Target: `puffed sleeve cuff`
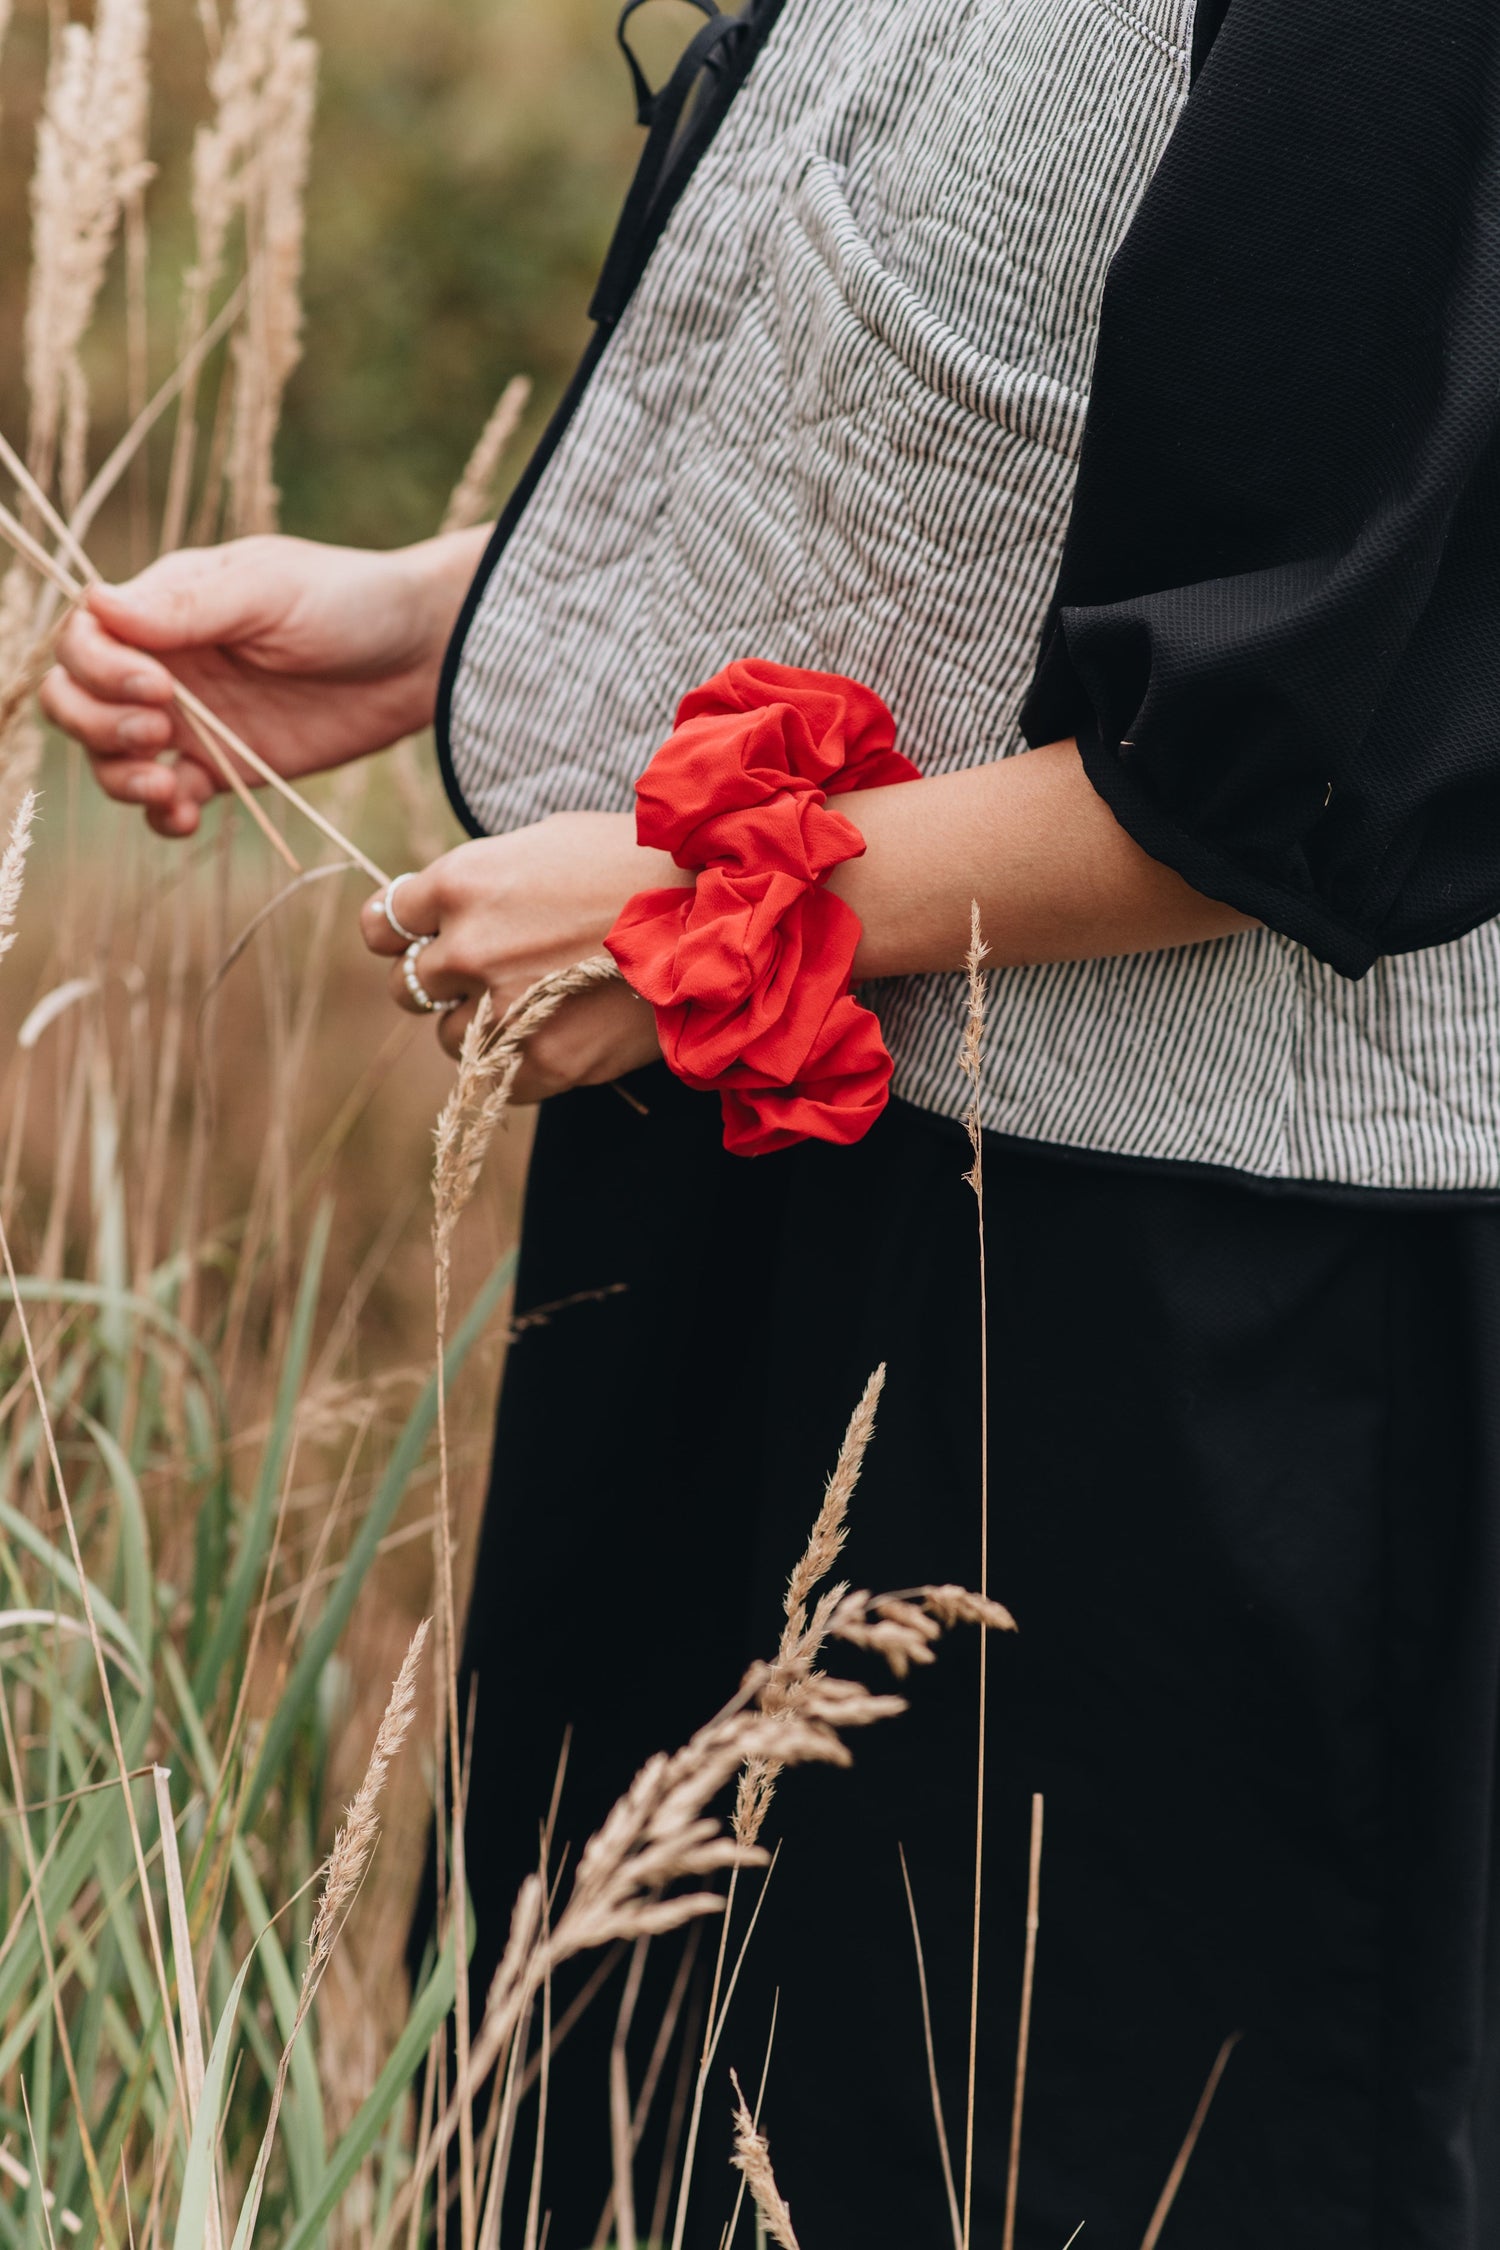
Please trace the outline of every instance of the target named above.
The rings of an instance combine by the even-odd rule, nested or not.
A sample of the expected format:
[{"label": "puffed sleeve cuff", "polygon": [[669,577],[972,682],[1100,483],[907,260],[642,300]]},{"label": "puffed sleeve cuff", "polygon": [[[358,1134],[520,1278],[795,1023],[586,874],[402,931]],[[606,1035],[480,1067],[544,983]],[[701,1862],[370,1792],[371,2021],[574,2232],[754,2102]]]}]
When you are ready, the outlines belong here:
[{"label": "puffed sleeve cuff", "polygon": [[1366,974],[1382,950],[1370,934],[1340,920],[1314,893],[1270,880],[1185,828],[1155,794],[1148,771],[1135,762],[1132,742],[1103,739],[1095,715],[1086,712],[1076,727],[1078,750],[1087,777],[1126,832],[1152,858],[1176,871],[1195,891],[1230,906],[1299,943],[1341,975],[1355,980]]},{"label": "puffed sleeve cuff", "polygon": [[1441,37],[1421,38],[1406,0],[1235,0],[1108,274],[1071,519],[1040,660],[1020,723],[1032,745],[1076,735],[1090,780],[1140,846],[1195,886],[1281,932],[1346,977],[1362,976],[1376,959],[1453,941],[1500,913],[1500,15],[1494,0],[1444,0]]}]

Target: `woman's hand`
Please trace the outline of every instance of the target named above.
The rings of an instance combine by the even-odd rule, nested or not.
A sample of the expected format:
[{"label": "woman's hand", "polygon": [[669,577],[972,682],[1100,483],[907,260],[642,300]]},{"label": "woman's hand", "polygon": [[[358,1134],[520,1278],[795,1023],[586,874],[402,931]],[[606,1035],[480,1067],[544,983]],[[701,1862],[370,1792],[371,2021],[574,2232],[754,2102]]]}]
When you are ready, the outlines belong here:
[{"label": "woman's hand", "polygon": [[[433,937],[414,963],[421,985],[433,1000],[460,999],[462,1005],[437,1019],[440,1043],[455,1056],[480,995],[488,990],[496,1019],[541,976],[597,953],[626,899],[643,889],[691,885],[692,879],[665,854],[638,846],[630,814],[560,813],[520,831],[463,845],[399,883],[393,909],[407,931]],[[515,1098],[527,1103],[576,1085],[605,1083],[653,1060],[659,1052],[652,1008],[623,984],[613,982],[569,999],[529,1043]],[[371,951],[391,958],[390,987],[398,1006],[416,1009],[401,971],[405,942],[391,930],[378,894],[361,911],[361,932]]]},{"label": "woman's hand", "polygon": [[172,704],[173,678],[183,681],[287,778],[337,765],[386,746],[430,721],[444,648],[485,540],[479,530],[388,553],[347,550],[280,536],[255,537],[164,558],[122,587],[95,587],[65,628],[41,700],[50,719],[82,743],[107,794],[141,806],[159,834],[182,837],[197,830],[203,804],[225,784]]}]

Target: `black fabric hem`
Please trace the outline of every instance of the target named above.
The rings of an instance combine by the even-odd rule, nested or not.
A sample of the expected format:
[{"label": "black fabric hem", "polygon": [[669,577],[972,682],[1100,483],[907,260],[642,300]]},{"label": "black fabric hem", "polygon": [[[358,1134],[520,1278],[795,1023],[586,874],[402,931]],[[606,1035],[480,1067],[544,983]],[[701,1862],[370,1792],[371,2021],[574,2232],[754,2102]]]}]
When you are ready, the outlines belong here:
[{"label": "black fabric hem", "polygon": [[[468,633],[494,571],[574,417],[600,361],[683,192],[752,68],[781,12],[785,0],[752,0],[742,14],[729,18],[717,12],[692,43],[659,99],[663,106],[659,120],[652,119],[649,100],[641,104],[641,121],[653,125],[589,310],[597,326],[553,416],[499,518],[461,608],[441,668],[434,719],[438,764],[445,791],[457,818],[472,837],[488,833],[468,801],[457,775],[452,746],[452,699]],[[690,101],[693,83],[708,83],[695,109]],[[678,121],[686,111],[689,121],[678,136]],[[621,46],[636,68],[622,35]],[[664,131],[667,146],[656,145]]]},{"label": "black fabric hem", "polygon": [[[1005,1153],[1049,1159],[1086,1169],[1235,1186],[1277,1201],[1298,1201],[1374,1210],[1424,1212],[1461,1208],[1500,1209],[1500,1189],[1464,1188],[1442,1189],[1390,1188],[1361,1183],[1256,1174],[1240,1167],[1190,1159],[1140,1155],[1062,1143],[985,1128],[984,1142]],[[892,1097],[892,1107],[901,1108],[962,1148],[967,1148],[967,1131],[961,1121],[900,1097]]]},{"label": "black fabric hem", "polygon": [[1340,975],[1356,982],[1365,976],[1385,949],[1366,934],[1340,922],[1317,899],[1286,890],[1248,871],[1184,829],[1162,809],[1128,767],[1128,745],[1106,745],[1092,715],[1076,727],[1076,742],[1086,775],[1119,823],[1150,857],[1171,868],[1201,894],[1237,909],[1299,944]]}]

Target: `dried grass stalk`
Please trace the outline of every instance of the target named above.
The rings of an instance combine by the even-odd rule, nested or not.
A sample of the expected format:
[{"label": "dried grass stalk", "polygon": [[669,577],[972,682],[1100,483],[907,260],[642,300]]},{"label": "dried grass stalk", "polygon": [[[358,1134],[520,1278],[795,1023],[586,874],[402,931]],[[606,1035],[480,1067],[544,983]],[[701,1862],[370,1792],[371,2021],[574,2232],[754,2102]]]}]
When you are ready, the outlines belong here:
[{"label": "dried grass stalk", "polygon": [[509,1107],[527,1040],[572,996],[619,976],[610,956],[601,954],[537,980],[496,1023],[488,995],[482,995],[461,1047],[458,1077],[435,1127],[434,1224],[440,1308],[446,1316],[451,1272],[451,1247],[455,1228],[477,1185],[487,1151]]},{"label": "dried grass stalk", "polygon": [[1023,2124],[1039,1927],[1040,1887],[1044,1810],[1043,1796],[1035,1794],[1032,1801],[1026,1934],[1009,2148],[1002,2250],[1014,2250]]},{"label": "dried grass stalk", "polygon": [[9,28],[12,12],[12,0],[0,0],[0,54],[3,54],[4,45]]},{"label": "dried grass stalk", "polygon": [[250,289],[246,325],[234,344],[234,410],[228,449],[229,527],[234,534],[266,532],[276,527],[280,501],[273,475],[273,446],[285,386],[301,355],[304,204],[316,90],[317,48],[306,36],[290,36],[290,25],[303,14],[299,4],[284,6],[261,90],[257,140],[246,213]]},{"label": "dried grass stalk", "polygon": [[[212,59],[209,76],[215,116],[199,132],[194,145],[192,201],[197,254],[182,287],[181,350],[188,355],[205,332],[212,298],[224,273],[232,229],[242,218],[249,266],[247,332],[235,350],[233,431],[229,439],[234,529],[269,529],[277,506],[270,466],[270,445],[283,388],[300,352],[301,201],[305,183],[317,52],[306,36],[306,0],[238,0],[222,38],[212,10],[204,18]],[[197,367],[182,390],[160,540],[164,551],[180,545],[187,518],[196,448]]]},{"label": "dried grass stalk", "polygon": [[[769,1667],[760,1702],[773,1718],[791,1718],[801,1691],[813,1678],[829,1622],[846,1590],[842,1585],[831,1588],[810,1611],[814,1591],[838,1559],[845,1541],[847,1511],[875,1425],[875,1413],[886,1375],[883,1363],[870,1377],[850,1421],[805,1550],[791,1574],[784,1600],[785,1622],[775,1659]],[[730,1878],[688,2127],[683,2173],[677,2202],[671,2250],[682,2250],[689,2196],[709,2074],[726,2019],[731,1992],[720,2001],[737,1890],[738,1870]],[[733,1835],[742,1846],[756,1845],[784,1762],[770,1748],[748,1757],[740,1773],[732,1822]]]},{"label": "dried grass stalk", "polygon": [[476,443],[462,475],[451,496],[440,528],[443,535],[467,529],[483,522],[492,510],[494,485],[502,461],[529,403],[532,385],[528,377],[518,374],[507,384]]},{"label": "dried grass stalk", "polygon": [[785,2250],[800,2250],[788,2207],[778,2188],[771,2162],[768,2143],[748,2109],[737,2075],[730,2071],[735,2097],[733,2165],[740,2171],[749,2188],[765,2233]]},{"label": "dried grass stalk", "polygon": [[89,393],[80,355],[124,208],[151,176],[145,157],[148,21],[145,0],[99,0],[93,27],[66,23],[52,55],[38,132],[32,191],[33,262],[24,338],[25,370],[31,402],[30,461],[39,483],[49,486],[61,455],[61,490],[69,508],[83,491]]},{"label": "dried grass stalk", "polygon": [[[828,1621],[844,1589],[836,1587],[810,1616],[809,1607],[814,1591],[838,1561],[846,1539],[848,1510],[875,1427],[876,1411],[887,1374],[883,1362],[871,1375],[850,1420],[805,1551],[789,1577],[784,1603],[786,1622],[762,1701],[769,1710],[791,1709],[795,1686],[811,1673],[823,1643]],[[744,1768],[738,1786],[732,1827],[739,1842],[756,1843],[768,1811],[780,1767],[773,1758],[762,1758]]]},{"label": "dried grass stalk", "polygon": [[1174,2204],[1229,2060],[1242,2035],[1237,2030],[1223,2041],[1213,2064],[1184,2139],[1142,2240],[1141,2250],[1155,2250]]},{"label": "dried grass stalk", "polygon": [[416,1682],[431,1622],[423,1619],[415,1631],[391,1691],[364,1776],[338,1832],[328,1860],[324,1885],[309,1937],[309,1964],[304,1979],[304,1992],[320,1978],[343,1923],[362,1882],[380,1829],[376,1808],[390,1768],[413,1722],[416,1704]]},{"label": "dried grass stalk", "polygon": [[41,764],[43,737],[32,698],[52,660],[52,636],[39,643],[33,636],[31,586],[25,566],[17,559],[0,579],[0,827],[8,828],[19,805],[36,780]]},{"label": "dried grass stalk", "polygon": [[[607,955],[539,980],[496,1026],[488,993],[483,994],[462,1042],[456,1082],[435,1126],[433,1242],[439,1491],[434,1530],[434,1574],[439,1593],[440,1738],[446,1732],[450,1786],[455,1809],[451,1840],[453,1860],[452,1909],[457,1959],[467,1960],[467,1903],[461,1738],[457,1699],[457,1633],[446,1378],[445,1369],[453,1234],[478,1182],[486,1152],[509,1103],[526,1038],[552,1015],[570,994],[618,973]],[[475,2250],[479,2214],[471,2092],[463,2091],[460,2102],[460,2218],[462,2250]],[[470,2022],[467,1979],[458,1978],[454,2015],[456,2065],[461,2088],[469,2088]]]},{"label": "dried grass stalk", "polygon": [[[899,1715],[907,1707],[900,1696],[874,1693],[858,1681],[809,1672],[786,1704],[774,1663],[752,1665],[734,1699],[676,1752],[650,1758],[582,1851],[568,1902],[551,1925],[545,1924],[543,1880],[529,1876],[517,1898],[505,1953],[491,1984],[470,2056],[423,2159],[404,2189],[397,2216],[404,2215],[458,2128],[462,2108],[500,2059],[525,2011],[561,1966],[581,1952],[664,1933],[723,1911],[723,1898],[710,1889],[675,1890],[682,1883],[701,1885],[719,1873],[768,1863],[763,1847],[743,1844],[708,1808],[744,1764],[770,1755],[784,1768],[814,1763],[848,1766],[853,1760],[845,1734]],[[923,1627],[905,1627],[908,1661],[930,1661],[929,1626],[943,1615],[971,1614],[991,1624],[1007,1621],[999,1605],[945,1586],[894,1597],[841,1594],[829,1616],[830,1637],[853,1640],[886,1601],[901,1600],[922,1612]],[[779,1697],[776,1709],[764,1707],[768,1692]],[[878,1643],[887,1656],[894,1638]]]},{"label": "dried grass stalk", "polygon": [[924,1949],[904,1846],[898,1843],[898,1852],[911,1925],[917,1970],[930,2100],[934,2118],[954,2249],[961,2250],[962,2228],[936,2059]]},{"label": "dried grass stalk", "polygon": [[416,1706],[416,1682],[431,1621],[423,1619],[415,1631],[391,1691],[364,1776],[336,1836],[325,1869],[324,1881],[309,1937],[309,1955],[291,2028],[279,2061],[268,2118],[239,2223],[246,2240],[252,2239],[294,2045],[309,2011],[347,1917],[357,1897],[379,1834],[377,1806],[391,1765],[411,1728]]},{"label": "dried grass stalk", "polygon": [[827,1622],[827,1637],[880,1654],[896,1678],[904,1678],[914,1668],[935,1662],[936,1644],[944,1631],[958,1624],[975,1624],[990,1630],[1015,1631],[1015,1621],[1003,1604],[959,1586],[922,1586],[899,1594],[872,1595],[864,1592],[845,1593]]},{"label": "dried grass stalk", "polygon": [[0,958],[15,944],[17,933],[16,924],[23,884],[25,863],[31,840],[31,832],[37,798],[34,790],[27,788],[12,818],[7,842],[0,858]]},{"label": "dried grass stalk", "polygon": [[[987,981],[982,967],[989,950],[982,937],[978,900],[971,901],[971,935],[966,957],[967,1003],[965,1029],[960,1051],[960,1066],[971,1087],[964,1121],[972,1152],[971,1167],[965,1176],[976,1200],[979,1277],[980,1410],[980,1593],[987,1598],[989,1583],[989,1359],[981,1097]],[[971,1975],[962,2228],[963,2250],[970,2250],[973,2188],[973,2156],[977,2086],[977,2051],[980,1996],[981,1908],[984,1869],[988,1666],[986,1638],[980,1638],[977,1703],[976,1800],[971,1955]]]},{"label": "dried grass stalk", "polygon": [[611,2043],[609,2075],[611,2155],[615,2250],[638,2250],[634,2188],[634,2159],[637,2135],[629,2091],[628,2040],[640,1992],[650,1940],[643,1936],[634,1947]]},{"label": "dried grass stalk", "polygon": [[[450,1783],[455,1812],[452,1831],[454,1940],[459,1960],[467,1959],[467,1887],[464,1854],[462,1753],[457,1700],[457,1633],[445,1363],[454,1231],[476,1188],[487,1150],[509,1106],[526,1041],[572,996],[619,975],[609,955],[599,955],[537,980],[496,1025],[488,993],[482,995],[462,1043],[457,1078],[435,1128],[433,1247],[434,1253],[439,1500],[434,1529],[434,1572],[439,1591],[439,1661],[443,1684]],[[455,2047],[459,2089],[461,2250],[475,2250],[479,2212],[474,2156],[469,2005],[466,1979],[459,1977],[455,2007]]]}]

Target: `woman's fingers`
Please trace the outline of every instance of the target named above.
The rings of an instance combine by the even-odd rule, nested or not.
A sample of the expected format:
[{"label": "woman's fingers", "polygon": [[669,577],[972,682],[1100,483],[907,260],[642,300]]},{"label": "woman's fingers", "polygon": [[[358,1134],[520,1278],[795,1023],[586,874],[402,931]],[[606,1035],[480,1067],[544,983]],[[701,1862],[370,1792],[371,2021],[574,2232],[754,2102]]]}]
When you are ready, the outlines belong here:
[{"label": "woman's fingers", "polygon": [[[361,935],[369,951],[388,956],[402,954],[413,936],[437,934],[439,926],[435,885],[431,869],[398,876],[390,892],[378,892],[365,902],[360,914]],[[385,911],[384,902],[390,896],[392,913],[407,935],[400,935]]]},{"label": "woman's fingers", "polygon": [[438,1021],[437,1033],[440,1046],[453,1060],[458,1060],[464,1037],[476,1011],[477,1000],[469,1000],[459,1007],[443,1015]]},{"label": "woman's fingers", "polygon": [[[474,979],[444,964],[442,940],[438,938],[417,952],[410,962],[410,970],[421,990],[433,1003],[456,999],[466,1001],[477,998]],[[414,1013],[426,1013],[419,997],[413,993],[408,977],[407,946],[402,945],[388,972],[388,984],[392,996],[398,1005]]]},{"label": "woman's fingers", "polygon": [[576,1086],[603,1084],[628,1075],[661,1056],[653,1009],[621,981],[612,981],[573,996],[527,1041],[511,1097],[519,1107],[535,1104]]},{"label": "woman's fingers", "polygon": [[46,714],[55,724],[79,740],[92,757],[105,760],[149,758],[172,745],[175,724],[169,710],[104,701],[84,687],[64,668],[56,665],[43,682],[41,701]]},{"label": "woman's fingers", "polygon": [[170,708],[174,694],[173,677],[159,661],[109,634],[89,610],[78,610],[73,614],[58,641],[58,662],[82,689],[104,702],[158,709]]},{"label": "woman's fingers", "polygon": [[287,606],[285,543],[272,539],[247,539],[204,550],[183,550],[163,558],[120,586],[95,585],[88,590],[87,608],[117,640],[144,650],[169,651],[240,642],[276,621]]},{"label": "woman's fingers", "polygon": [[88,752],[99,785],[115,800],[142,807],[159,833],[170,836],[190,835],[197,829],[201,807],[215,792],[216,782],[188,755],[169,763],[162,762],[161,753],[181,745],[171,714],[162,709],[102,702],[58,665],[47,677],[41,689],[41,705],[52,722],[78,740]]}]

